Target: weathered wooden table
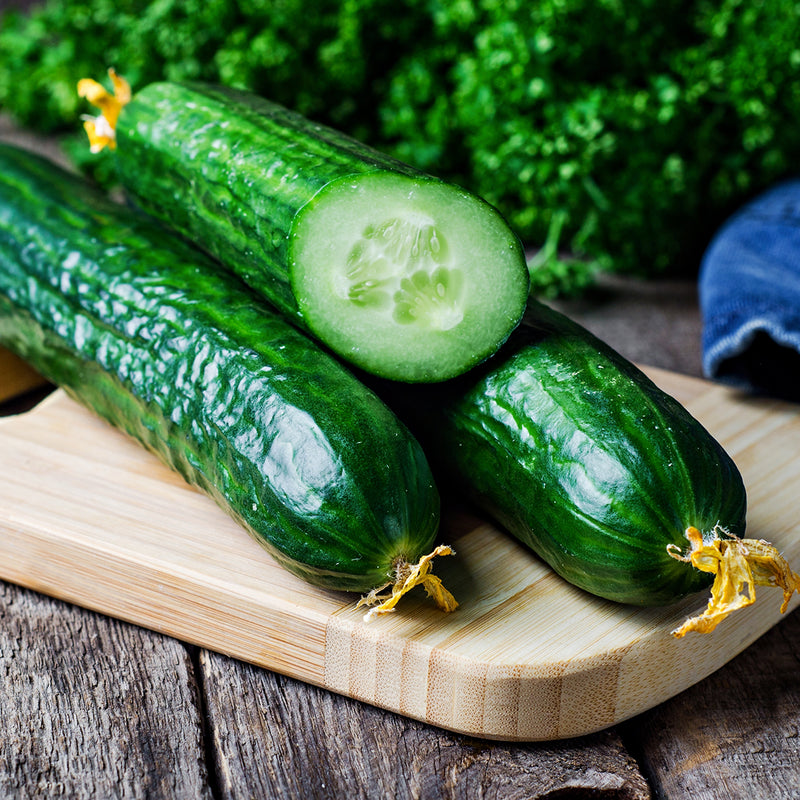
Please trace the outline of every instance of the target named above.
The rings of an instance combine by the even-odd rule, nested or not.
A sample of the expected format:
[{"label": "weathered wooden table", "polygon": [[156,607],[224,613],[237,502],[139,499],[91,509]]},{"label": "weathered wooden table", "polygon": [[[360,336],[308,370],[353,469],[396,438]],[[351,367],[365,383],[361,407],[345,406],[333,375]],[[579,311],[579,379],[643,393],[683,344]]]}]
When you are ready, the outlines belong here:
[{"label": "weathered wooden table", "polygon": [[[596,798],[690,800],[800,797],[800,682],[797,678],[799,617],[792,614],[717,673],[673,699],[615,728],[577,739],[540,744],[503,744],[455,735],[7,583],[0,583],[0,798],[55,797],[254,798]],[[643,283],[608,279],[588,298],[561,307],[634,361],[693,375],[700,375],[700,324],[693,281]],[[36,394],[3,405],[6,414],[36,400]]]}]

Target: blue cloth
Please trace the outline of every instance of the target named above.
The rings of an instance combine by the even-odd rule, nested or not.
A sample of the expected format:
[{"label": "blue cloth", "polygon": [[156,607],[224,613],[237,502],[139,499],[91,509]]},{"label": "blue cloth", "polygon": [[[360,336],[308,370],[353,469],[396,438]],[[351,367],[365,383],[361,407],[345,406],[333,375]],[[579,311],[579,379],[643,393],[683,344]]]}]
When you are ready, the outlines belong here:
[{"label": "blue cloth", "polygon": [[704,255],[700,271],[699,294],[703,325],[703,368],[707,376],[752,392],[769,394],[794,400],[800,399],[800,182],[799,178],[781,183],[761,194],[732,216],[718,231]]}]

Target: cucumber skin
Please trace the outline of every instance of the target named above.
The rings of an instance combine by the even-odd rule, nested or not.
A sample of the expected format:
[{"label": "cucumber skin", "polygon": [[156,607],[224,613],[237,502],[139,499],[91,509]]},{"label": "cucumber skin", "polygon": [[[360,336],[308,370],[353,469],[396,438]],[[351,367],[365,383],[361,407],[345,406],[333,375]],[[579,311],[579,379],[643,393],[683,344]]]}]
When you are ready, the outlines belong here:
[{"label": "cucumber skin", "polygon": [[447,479],[460,496],[466,494],[569,582],[603,599],[643,606],[668,604],[709,585],[713,577],[669,556],[667,546],[674,543],[682,552],[689,546],[683,532],[690,526],[709,532],[717,524],[740,537],[745,531],[746,493],[740,473],[730,456],[689,412],[622,356],[573,321],[545,306],[531,301],[525,320],[498,354],[472,373],[437,387],[412,387],[392,404],[420,438],[442,486]]},{"label": "cucumber skin", "polygon": [[[342,134],[251,93],[211,85],[158,82],[143,87],[123,109],[116,128],[116,161],[122,184],[139,206],[206,250],[303,330],[317,336],[312,324],[303,315],[293,290],[291,270],[293,226],[301,210],[309,210],[322,194],[322,189],[356,175],[378,172],[398,173],[421,183],[445,183]],[[507,238],[520,257],[519,307],[509,308],[505,335],[475,354],[471,361],[438,376],[408,378],[371,365],[368,371],[393,379],[414,382],[439,381],[466,371],[496,351],[521,319],[530,281],[518,238],[509,230]],[[357,349],[338,354],[362,368]],[[473,196],[474,201],[489,207],[482,199]]]},{"label": "cucumber skin", "polygon": [[391,579],[397,554],[413,560],[431,550],[438,526],[439,498],[426,460],[417,442],[389,410],[347,371],[266,307],[235,278],[157,225],[108,201],[83,182],[42,159],[7,146],[0,146],[0,341],[83,404],[143,444],[188,481],[210,495],[291,571],[315,585],[337,590],[366,591]]}]

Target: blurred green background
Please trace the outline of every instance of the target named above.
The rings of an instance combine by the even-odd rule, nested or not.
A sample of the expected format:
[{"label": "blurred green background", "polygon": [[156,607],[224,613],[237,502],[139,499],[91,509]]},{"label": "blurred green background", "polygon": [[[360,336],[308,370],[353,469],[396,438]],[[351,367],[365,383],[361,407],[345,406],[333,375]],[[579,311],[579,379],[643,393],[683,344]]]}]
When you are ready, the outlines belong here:
[{"label": "blurred green background", "polygon": [[85,0],[34,4],[19,0],[0,15],[0,109],[23,127],[64,137],[65,146],[96,178],[110,180],[109,159],[90,160],[78,118],[88,110],[74,90],[79,77],[103,78],[113,64],[136,88],[158,79],[214,81],[249,89],[336,127],[425,170],[463,185],[496,205],[533,252],[534,292],[546,296],[575,292],[588,285],[598,270],[645,276],[695,274],[703,249],[722,220],[745,200],[774,181],[800,171],[800,2],[789,0],[543,0],[277,0],[263,3],[252,0]]}]

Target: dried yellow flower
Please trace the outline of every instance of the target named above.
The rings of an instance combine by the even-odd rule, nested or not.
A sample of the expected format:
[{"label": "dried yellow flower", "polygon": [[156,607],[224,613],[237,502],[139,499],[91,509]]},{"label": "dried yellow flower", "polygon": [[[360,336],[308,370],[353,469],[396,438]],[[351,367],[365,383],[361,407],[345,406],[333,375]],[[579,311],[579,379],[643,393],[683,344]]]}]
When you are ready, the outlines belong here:
[{"label": "dried yellow flower", "polygon": [[[422,585],[441,610],[448,612],[455,610],[459,605],[450,592],[444,587],[440,579],[431,573],[432,561],[436,556],[452,555],[453,551],[449,546],[440,545],[431,553],[422,557],[416,565],[401,561],[395,565],[396,577],[395,582],[373,590],[359,601],[358,606],[367,605],[373,606],[363,618],[368,622],[375,616],[392,612],[400,598],[417,585]],[[392,587],[390,592],[386,594],[379,593],[390,586]]]},{"label": "dried yellow flower", "polygon": [[800,576],[793,572],[786,559],[767,541],[734,537],[718,526],[705,537],[697,528],[691,527],[686,530],[686,537],[690,543],[690,551],[686,554],[681,553],[676,546],[668,547],[668,552],[677,559],[691,564],[698,569],[716,575],[707,609],[700,615],[689,619],[681,626],[672,632],[677,639],[692,631],[704,633],[710,632],[731,613],[754,603],[756,598],[755,585],[780,587],[783,591],[781,614],[785,612],[794,591],[800,591]]},{"label": "dried yellow flower", "polygon": [[131,99],[131,88],[127,81],[116,73],[111,67],[108,72],[115,93],[109,93],[106,88],[96,81],[89,79],[83,79],[78,82],[77,88],[79,96],[85,98],[93,105],[99,109],[101,113],[97,117],[84,116],[84,128],[89,138],[91,151],[95,153],[99,152],[105,148],[116,149],[116,126],[119,115],[122,109]]}]

